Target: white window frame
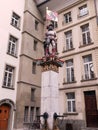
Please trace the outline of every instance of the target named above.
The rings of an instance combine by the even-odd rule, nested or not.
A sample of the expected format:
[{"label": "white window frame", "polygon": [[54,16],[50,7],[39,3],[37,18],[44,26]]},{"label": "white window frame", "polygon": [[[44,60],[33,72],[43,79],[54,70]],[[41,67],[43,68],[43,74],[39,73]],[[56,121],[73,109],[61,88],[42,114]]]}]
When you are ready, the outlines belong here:
[{"label": "white window frame", "polygon": [[72,31],[67,31],[69,32],[65,32],[66,40],[66,50],[69,50],[73,48],[72,35]]},{"label": "white window frame", "polygon": [[[72,113],[76,112],[76,107],[75,94],[74,92],[69,92],[71,93],[66,93],[67,99],[67,113]],[[67,96],[69,95],[69,94],[73,94],[74,97],[71,98]]]},{"label": "white window frame", "polygon": [[20,24],[20,16],[18,15],[14,12],[12,14],[11,25],[12,25],[17,28],[19,28]]},{"label": "white window frame", "polygon": [[9,88],[13,88],[13,84],[14,74],[14,67],[7,65],[6,64],[5,70],[3,83],[3,87]]},{"label": "white window frame", "polygon": [[83,16],[88,14],[87,4],[84,5],[80,7],[79,8],[79,16]]},{"label": "white window frame", "polygon": [[69,13],[64,14],[64,17],[65,23],[70,23],[72,20],[71,12],[67,12]]},{"label": "white window frame", "polygon": [[[82,31],[82,35],[83,45],[90,44],[91,43],[90,32],[89,28],[89,24],[88,24],[81,26]],[[85,37],[85,41],[84,39]],[[83,31],[83,29],[84,29],[84,30]]]},{"label": "white window frame", "polygon": [[[73,60],[70,60],[66,61],[66,76],[67,82],[73,82],[74,80],[74,71]],[[67,66],[68,62],[72,62],[72,65],[68,65]],[[72,71],[73,71],[73,72],[72,73]]]},{"label": "white window frame", "polygon": [[[90,55],[83,57],[84,65],[84,77],[87,81],[87,79],[91,79],[94,78],[94,72],[92,68],[90,67],[93,67],[92,56]],[[88,61],[85,61],[85,59],[86,57]],[[91,62],[89,59],[90,56]]]},{"label": "white window frame", "polygon": [[8,46],[8,52],[7,50],[8,54],[9,54],[13,56],[16,56],[17,54],[17,48],[18,44],[17,46],[18,42],[18,39],[11,35],[10,34]]}]

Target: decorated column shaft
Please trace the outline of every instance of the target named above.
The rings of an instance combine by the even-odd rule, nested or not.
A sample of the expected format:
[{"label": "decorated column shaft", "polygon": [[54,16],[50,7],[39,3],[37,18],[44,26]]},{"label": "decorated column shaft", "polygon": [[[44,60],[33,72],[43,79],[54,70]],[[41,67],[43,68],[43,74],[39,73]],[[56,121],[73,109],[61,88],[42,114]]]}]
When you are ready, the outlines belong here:
[{"label": "decorated column shaft", "polygon": [[[59,113],[58,98],[59,98],[58,83],[58,74],[57,70],[58,70],[57,66],[51,64],[49,65],[45,65],[43,68],[44,71],[42,73],[42,84],[41,88],[42,86],[41,93],[41,114],[45,113],[46,112],[47,112],[49,116],[48,121],[49,129],[52,129],[53,127],[53,116],[54,112]],[[54,71],[55,70],[57,71]]]}]

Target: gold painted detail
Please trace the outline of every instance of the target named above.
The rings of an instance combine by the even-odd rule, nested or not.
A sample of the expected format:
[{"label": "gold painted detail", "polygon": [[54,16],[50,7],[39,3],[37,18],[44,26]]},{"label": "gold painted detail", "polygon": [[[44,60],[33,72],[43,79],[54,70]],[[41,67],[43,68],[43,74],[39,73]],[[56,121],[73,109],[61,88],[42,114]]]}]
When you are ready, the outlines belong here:
[{"label": "gold painted detail", "polygon": [[58,66],[51,64],[47,65],[47,64],[43,66],[42,67],[42,71],[49,71],[50,70],[58,72],[59,68],[58,70]]}]

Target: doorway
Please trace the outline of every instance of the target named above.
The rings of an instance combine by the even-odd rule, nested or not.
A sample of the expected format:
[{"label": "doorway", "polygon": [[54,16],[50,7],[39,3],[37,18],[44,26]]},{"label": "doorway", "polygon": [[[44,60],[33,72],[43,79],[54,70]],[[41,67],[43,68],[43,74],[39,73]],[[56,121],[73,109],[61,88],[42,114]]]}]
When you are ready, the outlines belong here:
[{"label": "doorway", "polygon": [[1,105],[0,108],[0,130],[8,130],[8,123],[10,115],[10,106],[9,106],[5,104],[3,105]]},{"label": "doorway", "polygon": [[98,113],[96,100],[96,96],[95,91],[85,91],[84,93],[85,103],[85,107],[86,119],[87,127],[98,127]]}]

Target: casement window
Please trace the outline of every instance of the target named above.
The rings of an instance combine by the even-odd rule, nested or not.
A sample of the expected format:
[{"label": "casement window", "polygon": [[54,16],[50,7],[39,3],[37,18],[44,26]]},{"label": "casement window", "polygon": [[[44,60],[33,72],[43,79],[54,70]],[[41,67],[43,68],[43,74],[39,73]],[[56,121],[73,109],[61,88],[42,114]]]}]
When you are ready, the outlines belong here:
[{"label": "casement window", "polygon": [[36,62],[32,62],[32,74],[36,74]]},{"label": "casement window", "polygon": [[[39,121],[40,118],[36,116],[40,115],[40,108],[39,107],[29,106],[25,106],[24,109],[24,123],[36,123],[36,126],[38,122],[36,121]],[[35,127],[41,127],[39,125]]]},{"label": "casement window", "polygon": [[80,17],[88,14],[87,4],[84,5],[80,7],[79,8],[79,15]]},{"label": "casement window", "polygon": [[73,82],[75,80],[74,77],[74,73],[73,60],[72,59],[67,61],[66,62],[66,74],[67,82]]},{"label": "casement window", "polygon": [[18,46],[17,48],[18,44],[18,39],[11,35],[10,34],[9,40],[7,53],[13,56],[16,56],[17,54],[17,50]]},{"label": "casement window", "polygon": [[55,21],[51,21],[52,24],[54,28],[57,28],[58,27],[58,23]]},{"label": "casement window", "polygon": [[9,88],[13,89],[13,85],[14,73],[14,67],[7,65],[6,64],[5,70],[3,83],[3,87]]},{"label": "casement window", "polygon": [[17,28],[21,27],[20,26],[20,16],[13,12],[11,20],[11,25],[12,25]]},{"label": "casement window", "polygon": [[92,55],[88,55],[83,57],[84,67],[84,79],[86,80],[94,78],[94,72],[93,68]]},{"label": "casement window", "polygon": [[64,17],[65,23],[70,23],[72,20],[71,12],[67,12],[69,13],[64,14]]},{"label": "casement window", "polygon": [[35,99],[35,89],[33,87],[31,90],[31,101],[34,101]]},{"label": "casement window", "polygon": [[35,21],[35,30],[38,30],[38,27],[39,23],[36,19]]},{"label": "casement window", "polygon": [[90,44],[91,43],[90,32],[89,28],[89,24],[88,24],[81,26],[82,33],[82,37],[83,45]]},{"label": "casement window", "polygon": [[35,40],[34,39],[33,50],[36,51],[37,49],[37,43],[39,43]]},{"label": "casement window", "polygon": [[67,112],[70,113],[76,112],[75,97],[75,93],[73,92],[69,93],[66,94],[67,98]]},{"label": "casement window", "polygon": [[30,122],[33,122],[34,120],[34,107],[31,107],[30,110]]},{"label": "casement window", "polygon": [[64,46],[66,46],[66,50],[69,50],[73,48],[72,37],[72,31],[67,31],[69,32],[65,32],[66,41],[66,45]]},{"label": "casement window", "polygon": [[29,121],[29,107],[27,106],[25,106],[24,111],[24,121],[25,123]]}]

